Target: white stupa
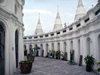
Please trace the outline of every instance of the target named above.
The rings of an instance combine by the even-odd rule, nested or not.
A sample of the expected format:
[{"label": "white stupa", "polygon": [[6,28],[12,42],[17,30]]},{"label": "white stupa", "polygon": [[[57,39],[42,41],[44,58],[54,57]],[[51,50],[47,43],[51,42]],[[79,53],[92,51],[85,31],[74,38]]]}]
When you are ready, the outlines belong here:
[{"label": "white stupa", "polygon": [[80,18],[86,14],[86,12],[84,6],[82,2],[82,0],[79,0],[77,8],[75,17],[74,21],[80,20],[78,19]]},{"label": "white stupa", "polygon": [[59,6],[57,6],[57,14],[54,26],[53,30],[57,30],[62,28],[63,26],[62,27],[62,22],[60,18],[59,11]]},{"label": "white stupa", "polygon": [[35,34],[42,34],[43,32],[42,27],[40,21],[40,14],[39,12],[39,17],[37,25],[35,30]]}]

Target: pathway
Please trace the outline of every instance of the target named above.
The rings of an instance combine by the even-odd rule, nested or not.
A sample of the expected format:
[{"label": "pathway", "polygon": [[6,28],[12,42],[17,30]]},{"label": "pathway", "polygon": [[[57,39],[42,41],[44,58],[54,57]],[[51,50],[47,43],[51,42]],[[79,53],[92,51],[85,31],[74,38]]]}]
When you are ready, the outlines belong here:
[{"label": "pathway", "polygon": [[[70,65],[66,64],[69,62],[67,61],[59,60],[46,58],[42,57],[36,57],[32,67],[31,73],[29,74],[21,74],[19,68],[16,74],[15,72],[13,75],[98,75],[96,73],[92,72],[86,72],[85,67],[83,66],[74,65]],[[25,58],[26,60],[26,57]]]}]

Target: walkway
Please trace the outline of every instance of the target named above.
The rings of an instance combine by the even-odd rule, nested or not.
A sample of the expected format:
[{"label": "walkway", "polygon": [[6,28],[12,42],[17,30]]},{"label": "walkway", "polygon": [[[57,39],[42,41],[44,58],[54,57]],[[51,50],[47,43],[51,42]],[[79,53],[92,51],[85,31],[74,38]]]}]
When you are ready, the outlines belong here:
[{"label": "walkway", "polygon": [[[69,65],[68,64],[67,65],[68,61],[64,61],[60,60],[52,59],[40,57],[36,57],[32,67],[32,70],[30,74],[25,74],[27,75],[98,75],[96,73],[92,72],[86,72],[85,67],[76,65]],[[25,75],[23,74],[21,74],[19,69],[18,68],[18,72],[13,74],[14,75]]]}]

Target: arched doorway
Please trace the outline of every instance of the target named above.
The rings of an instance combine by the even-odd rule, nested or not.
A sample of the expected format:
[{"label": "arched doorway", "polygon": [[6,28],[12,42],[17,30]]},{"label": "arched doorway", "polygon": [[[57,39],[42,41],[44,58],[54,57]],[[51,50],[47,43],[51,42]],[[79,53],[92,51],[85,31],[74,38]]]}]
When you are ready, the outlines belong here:
[{"label": "arched doorway", "polygon": [[54,43],[52,43],[52,50],[54,50]]},{"label": "arched doorway", "polygon": [[41,44],[41,56],[43,56],[44,55],[43,44]]},{"label": "arched doorway", "polygon": [[98,37],[98,50],[99,52],[98,51],[99,55],[99,62],[100,60],[100,34]]},{"label": "arched doorway", "polygon": [[5,32],[2,26],[0,24],[0,75],[4,75],[5,70],[4,66],[5,68],[5,63],[4,65],[5,61]]},{"label": "arched doorway", "polygon": [[18,30],[16,30],[15,33],[15,51],[16,63],[16,69],[18,66]]},{"label": "arched doorway", "polygon": [[72,51],[73,47],[73,41],[71,41],[70,48]]},{"label": "arched doorway", "polygon": [[32,45],[29,45],[29,49],[32,48]]},{"label": "arched doorway", "polygon": [[78,41],[78,49],[77,54],[78,52],[77,58],[78,56],[78,60],[79,62],[80,52],[80,38]]},{"label": "arched doorway", "polygon": [[64,54],[66,51],[66,42],[64,42]]},{"label": "arched doorway", "polygon": [[48,53],[48,44],[46,44],[46,56]]},{"label": "arched doorway", "polygon": [[60,50],[60,43],[58,43],[58,50]]},{"label": "arched doorway", "polygon": [[41,43],[41,50],[43,50],[43,45]]},{"label": "arched doorway", "polygon": [[88,37],[86,41],[86,45],[87,51],[87,55],[90,55],[90,43],[91,39]]},{"label": "arched doorway", "polygon": [[24,45],[24,50],[26,50],[26,45]]},{"label": "arched doorway", "polygon": [[43,45],[41,43],[41,56],[43,56]]}]

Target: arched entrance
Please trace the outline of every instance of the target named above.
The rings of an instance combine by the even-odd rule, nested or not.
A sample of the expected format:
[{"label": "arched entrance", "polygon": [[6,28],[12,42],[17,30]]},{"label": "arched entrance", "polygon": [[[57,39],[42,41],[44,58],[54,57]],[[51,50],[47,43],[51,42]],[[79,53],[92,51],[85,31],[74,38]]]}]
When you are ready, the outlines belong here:
[{"label": "arched entrance", "polygon": [[44,54],[43,48],[43,44],[41,44],[41,56],[45,55]]},{"label": "arched entrance", "polygon": [[86,41],[86,45],[87,51],[87,55],[90,55],[90,43],[91,39],[88,37]]},{"label": "arched entrance", "polygon": [[29,49],[32,48],[32,45],[29,45]]},{"label": "arched entrance", "polygon": [[54,43],[52,43],[52,50],[54,50]]},{"label": "arched entrance", "polygon": [[73,47],[73,41],[71,41],[70,48],[72,51]]},{"label": "arched entrance", "polygon": [[78,52],[77,58],[78,56],[78,60],[79,62],[80,52],[80,38],[78,41],[78,49],[77,54]]},{"label": "arched entrance", "polygon": [[15,33],[15,51],[16,63],[16,69],[18,66],[18,30],[16,30]]},{"label": "arched entrance", "polygon": [[48,53],[48,44],[46,44],[46,56]]},{"label": "arched entrance", "polygon": [[4,66],[5,68],[5,63],[4,65],[5,61],[5,32],[2,26],[0,24],[0,75],[4,75],[5,70]]},{"label": "arched entrance", "polygon": [[26,45],[24,45],[24,50],[26,50]]},{"label": "arched entrance", "polygon": [[64,54],[66,51],[66,42],[64,42]]},{"label": "arched entrance", "polygon": [[58,50],[60,50],[60,43],[58,43]]},{"label": "arched entrance", "polygon": [[99,62],[100,60],[100,34],[98,37],[98,50],[99,52],[98,51],[99,55]]}]

